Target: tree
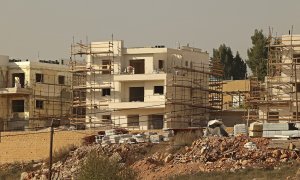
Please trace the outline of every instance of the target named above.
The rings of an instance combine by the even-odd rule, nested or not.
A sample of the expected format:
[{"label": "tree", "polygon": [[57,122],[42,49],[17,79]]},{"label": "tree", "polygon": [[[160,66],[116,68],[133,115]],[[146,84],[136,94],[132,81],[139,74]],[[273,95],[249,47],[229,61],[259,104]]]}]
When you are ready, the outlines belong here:
[{"label": "tree", "polygon": [[266,76],[267,72],[267,58],[268,54],[267,43],[267,37],[264,35],[262,30],[258,30],[256,28],[253,36],[251,36],[252,44],[253,45],[247,52],[248,56],[248,60],[246,62],[252,71],[253,75],[257,77],[260,81],[264,81],[264,77]]},{"label": "tree", "polygon": [[247,71],[247,66],[246,64],[240,56],[239,52],[237,51],[235,58],[234,56],[233,64],[232,73],[233,79],[238,80],[245,79]]},{"label": "tree", "polygon": [[217,49],[213,49],[213,58],[216,59],[220,59],[220,60],[224,67],[224,79],[227,80],[233,78],[234,80],[243,79],[245,78],[245,75],[247,71],[246,64],[242,59],[239,54],[239,52],[237,52],[235,58],[233,55],[230,47],[228,47],[224,44],[223,44]]}]

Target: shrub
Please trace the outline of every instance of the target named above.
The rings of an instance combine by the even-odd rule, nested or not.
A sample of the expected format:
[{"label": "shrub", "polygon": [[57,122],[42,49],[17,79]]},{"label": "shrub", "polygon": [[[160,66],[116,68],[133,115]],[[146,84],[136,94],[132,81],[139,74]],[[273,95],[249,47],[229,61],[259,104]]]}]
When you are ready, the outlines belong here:
[{"label": "shrub", "polygon": [[86,161],[82,164],[80,171],[77,177],[78,180],[105,180],[129,180],[136,179],[136,174],[130,169],[125,167],[119,166],[121,165],[117,162],[110,160],[108,157],[101,154],[98,154],[94,151],[92,151],[87,157]]},{"label": "shrub", "polygon": [[179,132],[181,133],[177,133],[174,138],[173,143],[174,146],[191,146],[193,142],[194,141],[200,137],[201,137],[202,134],[198,132]]}]

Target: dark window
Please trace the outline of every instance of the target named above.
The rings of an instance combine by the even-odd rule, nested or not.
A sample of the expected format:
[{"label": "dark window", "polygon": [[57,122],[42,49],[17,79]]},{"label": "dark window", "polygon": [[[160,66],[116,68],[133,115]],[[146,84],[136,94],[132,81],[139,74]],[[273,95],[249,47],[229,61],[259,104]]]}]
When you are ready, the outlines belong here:
[{"label": "dark window", "polygon": [[154,86],[154,94],[158,94],[163,95],[164,93],[164,87],[162,86]]},{"label": "dark window", "polygon": [[110,65],[111,64],[110,60],[102,60],[102,74],[110,74],[111,73],[110,70],[111,70]]},{"label": "dark window", "polygon": [[23,73],[15,73],[13,74],[12,75],[12,87],[15,87],[15,83],[17,83],[15,81],[16,77],[19,78],[20,84],[22,88],[24,88],[25,82],[25,74]]},{"label": "dark window", "polygon": [[43,109],[44,107],[44,101],[42,100],[36,100],[36,109]]},{"label": "dark window", "polygon": [[12,100],[12,111],[15,112],[24,112],[24,100]]},{"label": "dark window", "polygon": [[300,92],[300,83],[297,83],[296,86],[296,92]]},{"label": "dark window", "polygon": [[163,122],[164,116],[162,115],[150,115],[149,118],[148,123],[149,121],[149,129],[162,129],[163,127]]},{"label": "dark window", "polygon": [[110,96],[111,94],[111,89],[107,88],[108,89],[102,89],[102,96]]},{"label": "dark window", "polygon": [[102,121],[105,122],[111,122],[111,115],[102,115]]},{"label": "dark window", "polygon": [[163,69],[164,67],[164,61],[163,60],[159,60],[158,62],[159,66],[159,69]]},{"label": "dark window", "polygon": [[[295,112],[293,112],[293,120],[296,120],[296,115],[297,113]],[[298,121],[300,118],[300,112],[298,112],[298,117]]]},{"label": "dark window", "polygon": [[62,75],[58,76],[58,81],[60,85],[64,85],[65,83],[65,76],[60,76]]},{"label": "dark window", "polygon": [[129,115],[127,116],[128,126],[139,126],[139,115]]},{"label": "dark window", "polygon": [[268,119],[271,121],[278,121],[279,119],[279,112],[268,112]]},{"label": "dark window", "polygon": [[40,82],[40,83],[44,82],[44,78],[43,74],[37,73],[36,74],[36,82]]},{"label": "dark window", "polygon": [[130,87],[129,90],[129,100],[130,102],[135,101],[136,101],[144,102],[144,87]]},{"label": "dark window", "polygon": [[145,74],[145,60],[143,59],[139,60],[130,60],[130,66],[134,68],[134,74]]},{"label": "dark window", "polygon": [[185,61],[185,66],[188,66],[188,61]]}]

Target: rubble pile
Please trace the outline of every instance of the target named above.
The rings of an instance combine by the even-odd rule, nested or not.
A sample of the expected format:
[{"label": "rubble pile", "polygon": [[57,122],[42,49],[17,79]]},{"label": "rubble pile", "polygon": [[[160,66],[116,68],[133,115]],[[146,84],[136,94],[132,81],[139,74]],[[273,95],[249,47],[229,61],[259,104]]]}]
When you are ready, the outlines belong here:
[{"label": "rubble pile", "polygon": [[158,161],[164,161],[164,163],[170,164],[174,165],[184,163],[196,163],[203,164],[205,171],[220,170],[235,170],[250,167],[264,168],[265,167],[273,167],[283,162],[287,162],[291,160],[300,160],[299,153],[297,149],[293,150],[281,149],[270,149],[266,146],[269,144],[269,140],[265,138],[249,138],[245,136],[240,136],[231,138],[221,137],[209,137],[197,140],[193,142],[192,146],[188,147],[186,145],[184,152],[175,154],[169,154],[161,158],[157,158],[158,155],[146,158],[147,163],[154,161],[156,165]]},{"label": "rubble pile", "polygon": [[[131,163],[137,160],[137,158],[144,156],[147,152],[146,150],[152,145],[148,143],[144,143],[142,144],[115,144],[103,147],[99,144],[95,144],[87,146],[80,147],[75,150],[70,152],[65,162],[59,161],[53,164],[53,175],[54,179],[70,179],[75,177],[79,171],[82,162],[87,158],[87,154],[93,151],[104,154],[110,158],[126,165]],[[24,180],[35,179],[39,180],[40,179],[45,179],[48,174],[48,167],[44,164],[39,170],[32,172],[25,172]]]}]

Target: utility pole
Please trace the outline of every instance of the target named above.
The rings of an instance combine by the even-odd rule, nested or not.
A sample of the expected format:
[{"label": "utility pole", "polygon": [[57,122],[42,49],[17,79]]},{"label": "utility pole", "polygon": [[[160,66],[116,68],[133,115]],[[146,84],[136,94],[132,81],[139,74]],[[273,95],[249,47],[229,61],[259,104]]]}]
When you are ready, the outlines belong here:
[{"label": "utility pole", "polygon": [[52,164],[53,148],[53,138],[54,132],[53,121],[52,119],[50,130],[50,146],[49,161],[49,180],[51,180],[52,176]]},{"label": "utility pole", "polygon": [[51,180],[52,176],[52,165],[53,161],[52,163],[53,157],[53,141],[54,131],[54,127],[58,127],[60,124],[60,120],[56,119],[52,119],[51,123],[50,132],[50,146],[49,161],[49,180]]}]

